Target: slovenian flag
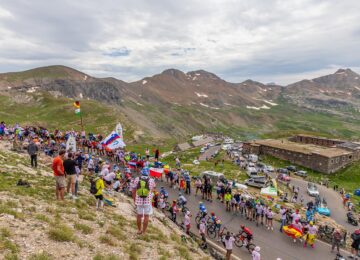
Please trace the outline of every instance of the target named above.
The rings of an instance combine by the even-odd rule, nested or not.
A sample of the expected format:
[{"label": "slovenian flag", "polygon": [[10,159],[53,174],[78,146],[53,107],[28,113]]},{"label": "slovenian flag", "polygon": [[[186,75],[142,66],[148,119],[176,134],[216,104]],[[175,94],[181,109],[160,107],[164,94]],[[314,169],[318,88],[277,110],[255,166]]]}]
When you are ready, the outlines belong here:
[{"label": "slovenian flag", "polygon": [[152,168],[154,167],[150,168],[150,176],[156,178],[161,178],[162,175],[164,170],[163,168]]},{"label": "slovenian flag", "polygon": [[120,136],[114,131],[102,141],[101,144],[105,146],[109,145],[115,141],[116,140],[120,138]]},{"label": "slovenian flag", "polygon": [[75,114],[80,116],[80,102],[79,101],[75,101],[74,104],[75,110]]}]

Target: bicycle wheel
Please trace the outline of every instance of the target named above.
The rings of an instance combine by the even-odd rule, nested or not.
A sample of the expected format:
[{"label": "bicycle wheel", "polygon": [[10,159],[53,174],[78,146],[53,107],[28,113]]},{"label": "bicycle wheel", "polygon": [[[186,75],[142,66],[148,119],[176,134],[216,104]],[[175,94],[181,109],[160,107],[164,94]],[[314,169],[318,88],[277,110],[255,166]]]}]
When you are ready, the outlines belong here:
[{"label": "bicycle wheel", "polygon": [[208,226],[207,233],[209,237],[210,238],[215,239],[217,234],[216,230],[215,225],[213,225],[209,227]]},{"label": "bicycle wheel", "polygon": [[252,253],[256,246],[254,244],[250,243],[251,244],[248,244],[247,248],[251,255],[251,253]]},{"label": "bicycle wheel", "polygon": [[237,247],[241,248],[243,245],[243,240],[241,236],[242,235],[238,235],[235,237],[235,241],[234,242]]}]

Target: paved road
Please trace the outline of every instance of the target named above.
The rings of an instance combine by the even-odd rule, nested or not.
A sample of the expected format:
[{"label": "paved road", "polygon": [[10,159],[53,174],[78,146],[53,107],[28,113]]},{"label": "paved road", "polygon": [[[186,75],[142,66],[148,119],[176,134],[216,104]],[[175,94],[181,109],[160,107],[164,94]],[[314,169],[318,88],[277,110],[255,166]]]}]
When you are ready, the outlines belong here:
[{"label": "paved road", "polygon": [[212,155],[213,155],[222,148],[221,147],[220,145],[211,147],[208,149],[203,153],[199,156],[199,161],[205,161],[207,157],[208,158],[210,159]]},{"label": "paved road", "polygon": [[[328,204],[328,208],[330,209],[331,213],[330,217],[336,221],[339,224],[345,227],[349,232],[352,232],[357,228],[347,222],[346,215],[346,211],[342,204],[342,201],[340,195],[332,189],[326,187],[321,185],[317,185],[321,198],[324,197]],[[304,197],[304,201],[315,200],[307,194],[307,181],[296,177],[291,177],[291,184],[300,187],[300,192]]]},{"label": "paved road", "polygon": [[[235,233],[237,233],[241,224],[248,226],[254,233],[254,243],[261,247],[262,260],[275,260],[280,257],[283,260],[299,260],[308,259],[325,260],[334,259],[335,255],[330,253],[330,246],[320,241],[316,241],[316,249],[304,248],[298,241],[295,245],[292,239],[279,232],[279,223],[274,223],[274,231],[268,231],[263,226],[256,227],[255,222],[250,222],[244,218],[225,211],[225,205],[216,200],[212,202],[204,201],[209,213],[214,211],[218,217],[219,216],[225,226]],[[188,199],[188,207],[195,216],[198,211],[198,204],[201,199],[200,194],[196,197],[193,195],[185,195]],[[234,246],[234,254],[243,259],[251,259],[251,257],[247,250],[243,248],[238,248]],[[178,190],[167,188],[171,200],[178,198]],[[197,232],[196,226],[193,219],[192,231]],[[168,186],[166,184],[160,183],[158,185]]]}]

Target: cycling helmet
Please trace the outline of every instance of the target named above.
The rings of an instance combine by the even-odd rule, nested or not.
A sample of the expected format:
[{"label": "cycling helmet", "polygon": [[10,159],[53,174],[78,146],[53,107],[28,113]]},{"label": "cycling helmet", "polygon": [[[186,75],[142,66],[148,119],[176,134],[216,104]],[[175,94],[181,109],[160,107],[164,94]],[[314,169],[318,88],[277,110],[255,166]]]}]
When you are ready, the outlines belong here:
[{"label": "cycling helmet", "polygon": [[215,213],[213,212],[211,212],[211,216],[215,216]]},{"label": "cycling helmet", "polygon": [[165,188],[163,186],[159,189],[163,190]]},{"label": "cycling helmet", "polygon": [[180,191],[179,196],[182,196],[182,193]]},{"label": "cycling helmet", "polygon": [[203,202],[201,201],[200,200],[199,205],[203,205]]}]

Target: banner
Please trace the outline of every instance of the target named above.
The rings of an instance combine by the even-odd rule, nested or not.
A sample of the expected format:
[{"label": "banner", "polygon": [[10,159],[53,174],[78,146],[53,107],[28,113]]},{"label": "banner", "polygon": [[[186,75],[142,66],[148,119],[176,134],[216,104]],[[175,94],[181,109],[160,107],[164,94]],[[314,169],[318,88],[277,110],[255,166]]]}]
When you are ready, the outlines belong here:
[{"label": "banner", "polygon": [[162,174],[163,174],[164,170],[163,168],[150,168],[150,176],[156,178],[161,178]]},{"label": "banner", "polygon": [[70,151],[72,152],[76,152],[76,140],[74,136],[73,135],[69,135],[69,137],[66,143],[66,150],[70,152]]}]

